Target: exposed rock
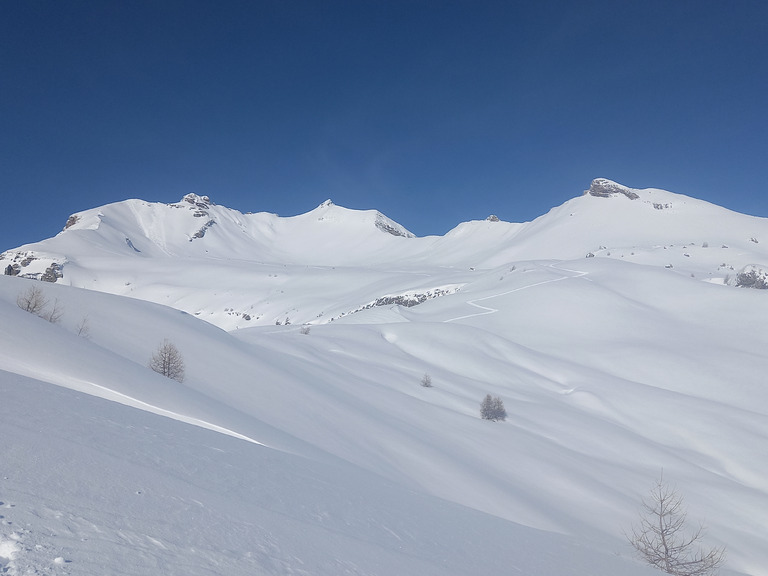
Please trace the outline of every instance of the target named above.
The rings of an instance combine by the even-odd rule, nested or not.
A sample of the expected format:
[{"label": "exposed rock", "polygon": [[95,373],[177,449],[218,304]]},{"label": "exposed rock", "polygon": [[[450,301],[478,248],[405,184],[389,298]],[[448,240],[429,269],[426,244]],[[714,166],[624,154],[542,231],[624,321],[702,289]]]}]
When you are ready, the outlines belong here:
[{"label": "exposed rock", "polygon": [[389,296],[378,298],[371,306],[375,306],[400,305],[406,307],[411,307],[422,303],[427,300],[427,296],[424,294],[416,294],[412,295]]},{"label": "exposed rock", "polygon": [[498,222],[501,220],[495,215],[489,215],[486,219],[486,221],[493,222]]},{"label": "exposed rock", "polygon": [[20,252],[8,251],[0,254],[0,259],[3,263],[4,275],[16,276],[24,278],[54,282],[63,277],[63,267],[67,259],[56,259],[46,255],[42,256],[34,251],[24,251]]},{"label": "exposed rock", "polygon": [[63,277],[62,265],[57,263],[52,263],[45,271],[40,278],[42,281],[55,283],[58,279]]},{"label": "exposed rock", "polygon": [[182,201],[186,202],[200,209],[204,210],[209,208],[212,203],[208,196],[199,196],[193,193],[185,195]]},{"label": "exposed rock", "polygon": [[216,223],[214,220],[210,220],[194,234],[190,240],[204,238],[206,231]]},{"label": "exposed rock", "polygon": [[412,233],[396,224],[381,214],[377,212],[375,223],[376,227],[380,230],[395,236],[410,238],[415,237]]},{"label": "exposed rock", "polygon": [[126,237],[125,240],[126,244],[137,253],[140,253],[141,251],[135,247],[130,239]]},{"label": "exposed rock", "polygon": [[406,307],[412,307],[431,299],[436,298],[451,293],[449,289],[436,289],[423,293],[417,293],[387,296],[381,297],[364,307],[367,308],[375,307],[379,306],[398,305]]},{"label": "exposed rock", "polygon": [[634,192],[630,189],[610,180],[602,178],[598,178],[593,180],[588,191],[584,192],[592,196],[601,197],[609,197],[618,194],[622,194],[631,200],[639,198],[639,195]]},{"label": "exposed rock", "polygon": [[747,265],[737,274],[735,284],[738,287],[761,289],[768,289],[768,269],[757,265]]},{"label": "exposed rock", "polygon": [[454,287],[452,288],[437,288],[421,293],[408,293],[397,295],[389,295],[381,297],[372,302],[361,306],[356,309],[341,314],[331,319],[331,321],[365,310],[380,306],[398,305],[410,308],[431,299],[458,292],[460,287]]},{"label": "exposed rock", "polygon": [[75,214],[72,214],[68,219],[66,223],[64,228],[65,230],[76,224],[80,219],[79,215]]}]

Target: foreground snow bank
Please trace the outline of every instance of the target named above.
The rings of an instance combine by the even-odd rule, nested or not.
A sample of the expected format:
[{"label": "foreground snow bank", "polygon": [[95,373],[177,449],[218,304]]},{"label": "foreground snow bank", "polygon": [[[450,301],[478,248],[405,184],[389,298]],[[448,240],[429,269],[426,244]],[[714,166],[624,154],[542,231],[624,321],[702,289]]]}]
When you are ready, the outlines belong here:
[{"label": "foreground snow bank", "polygon": [[654,573],[611,550],[601,550],[569,538],[524,527],[400,487],[340,461],[325,462],[292,455],[83,394],[0,371],[3,440],[0,451],[4,474],[0,480],[0,565],[8,575],[77,574],[82,576],[168,574],[189,576],[217,574],[236,575],[296,574],[337,576],[341,574],[445,576],[449,575],[521,573],[531,576],[571,575],[578,576],[648,576]]}]

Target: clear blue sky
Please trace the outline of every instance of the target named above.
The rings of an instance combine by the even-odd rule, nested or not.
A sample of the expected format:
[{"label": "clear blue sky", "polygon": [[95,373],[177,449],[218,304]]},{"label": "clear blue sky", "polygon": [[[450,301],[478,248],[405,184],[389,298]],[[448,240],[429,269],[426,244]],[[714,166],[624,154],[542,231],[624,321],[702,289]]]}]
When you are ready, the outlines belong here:
[{"label": "clear blue sky", "polygon": [[242,211],[270,211],[286,216],[307,212],[326,199],[350,208],[378,209],[419,235],[442,234],[460,222],[496,214],[505,221],[528,221],[582,192],[594,177],[607,177],[633,187],[658,187],[708,200],[741,212],[768,217],[768,3],[763,0],[524,1],[248,1],[142,0],[130,1],[6,0],[0,4],[0,203],[4,215],[0,231],[0,250],[49,237],[60,231],[70,213],[129,198],[174,202],[190,191],[209,196],[216,202]]}]

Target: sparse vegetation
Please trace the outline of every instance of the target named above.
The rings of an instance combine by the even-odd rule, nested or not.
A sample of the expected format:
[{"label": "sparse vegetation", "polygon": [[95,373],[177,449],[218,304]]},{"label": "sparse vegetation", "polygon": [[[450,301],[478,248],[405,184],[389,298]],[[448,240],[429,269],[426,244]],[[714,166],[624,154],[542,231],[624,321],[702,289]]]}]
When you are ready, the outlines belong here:
[{"label": "sparse vegetation", "polygon": [[22,310],[39,316],[48,304],[48,301],[43,292],[38,286],[32,286],[17,297],[17,304]]},{"label": "sparse vegetation", "polygon": [[676,490],[665,483],[662,475],[651,490],[649,502],[643,498],[640,525],[632,527],[631,532],[626,536],[641,558],[649,564],[662,571],[675,576],[715,576],[725,557],[725,547],[701,549],[698,544],[705,528],[702,524],[690,535],[685,535],[686,513],[681,495]]},{"label": "sparse vegetation", "polygon": [[22,310],[36,315],[52,323],[57,323],[61,320],[64,310],[58,299],[55,299],[51,308],[49,308],[49,301],[42,289],[38,286],[30,286],[26,291],[20,294],[17,298],[17,304]]},{"label": "sparse vegetation", "polygon": [[507,414],[502,401],[499,397],[493,397],[488,393],[481,404],[480,412],[483,419],[494,421],[505,421]]},{"label": "sparse vegetation", "polygon": [[166,339],[158,348],[151,358],[149,367],[156,372],[176,381],[180,382],[184,381],[185,373],[184,363],[181,354],[174,344]]},{"label": "sparse vegetation", "polygon": [[76,327],[76,331],[77,335],[85,338],[89,338],[90,334],[90,327],[88,317],[84,316],[81,320]]},{"label": "sparse vegetation", "polygon": [[63,315],[64,312],[63,307],[58,299],[54,299],[51,309],[45,308],[40,316],[52,323],[58,323]]},{"label": "sparse vegetation", "polygon": [[421,380],[421,386],[427,388],[428,388],[433,386],[432,381],[432,379],[430,375],[425,373]]}]

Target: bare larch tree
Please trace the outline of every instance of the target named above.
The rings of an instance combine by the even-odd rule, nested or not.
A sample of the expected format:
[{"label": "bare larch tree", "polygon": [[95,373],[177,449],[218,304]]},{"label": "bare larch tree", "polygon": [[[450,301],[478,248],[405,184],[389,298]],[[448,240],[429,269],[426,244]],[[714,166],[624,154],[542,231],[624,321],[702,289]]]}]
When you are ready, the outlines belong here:
[{"label": "bare larch tree", "polygon": [[179,382],[183,382],[185,374],[183,358],[175,345],[166,339],[152,356],[149,365],[150,368],[156,372]]},{"label": "bare larch tree", "polygon": [[682,498],[678,491],[665,483],[662,475],[650,491],[650,501],[643,499],[640,524],[632,527],[631,532],[625,535],[643,560],[662,571],[675,576],[715,576],[725,557],[725,547],[719,547],[704,549],[698,545],[704,530],[703,524],[690,534],[685,534],[686,512]]},{"label": "bare larch tree", "polygon": [[43,313],[48,304],[48,300],[41,289],[37,286],[30,286],[26,291],[18,295],[17,300],[17,305],[23,310],[42,317]]}]

